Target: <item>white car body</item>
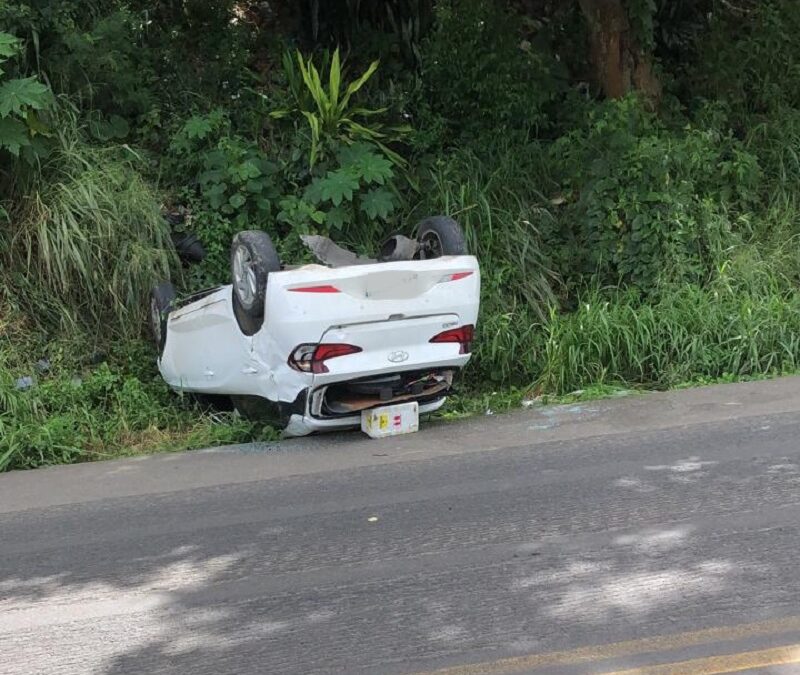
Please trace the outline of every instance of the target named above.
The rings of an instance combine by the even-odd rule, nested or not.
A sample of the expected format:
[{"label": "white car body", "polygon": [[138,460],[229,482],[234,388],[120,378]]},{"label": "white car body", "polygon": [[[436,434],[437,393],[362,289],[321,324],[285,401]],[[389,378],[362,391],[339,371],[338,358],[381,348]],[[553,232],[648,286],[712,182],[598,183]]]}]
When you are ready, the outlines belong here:
[{"label": "white car body", "polygon": [[[444,403],[454,373],[464,367],[470,359],[469,346],[453,342],[430,342],[434,335],[477,324],[480,292],[480,270],[474,256],[446,256],[430,260],[373,263],[334,268],[314,264],[270,273],[267,283],[263,326],[253,335],[243,333],[234,313],[231,285],[220,287],[168,313],[165,344],[158,368],[166,382],[177,391],[211,394],[257,396],[281,405],[289,436],[359,426],[362,410],[403,401],[418,400],[420,413],[435,411]],[[289,363],[295,348],[306,343],[355,345],[361,351],[324,360],[324,372],[301,372]],[[347,382],[399,374],[410,387],[405,396],[376,399],[350,393]],[[436,372],[436,378],[425,377],[423,384],[413,378]]]}]

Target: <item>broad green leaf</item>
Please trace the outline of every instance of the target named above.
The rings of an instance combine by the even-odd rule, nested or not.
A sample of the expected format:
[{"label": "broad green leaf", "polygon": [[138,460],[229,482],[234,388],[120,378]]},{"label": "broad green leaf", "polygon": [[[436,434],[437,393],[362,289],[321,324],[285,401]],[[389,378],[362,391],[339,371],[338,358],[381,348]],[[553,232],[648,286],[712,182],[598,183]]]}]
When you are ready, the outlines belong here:
[{"label": "broad green leaf", "polygon": [[190,139],[204,139],[212,130],[212,125],[207,116],[197,116],[197,115],[190,118],[185,124],[183,128],[183,133]]},{"label": "broad green leaf", "polygon": [[319,177],[313,179],[304,192],[304,199],[313,204],[318,204],[323,201],[322,190],[322,183],[324,179]]},{"label": "broad green leaf", "polygon": [[307,225],[310,220],[318,224],[322,224],[325,219],[325,214],[306,202],[294,196],[283,198],[279,203],[280,211],[276,218],[281,222],[285,222],[295,226],[302,226]]},{"label": "broad green leaf", "polygon": [[358,190],[359,184],[358,178],[346,170],[340,169],[329,173],[320,181],[319,189],[322,200],[330,201],[336,206],[340,205],[343,200],[352,201],[354,191]]},{"label": "broad green leaf", "polygon": [[256,165],[261,173],[261,175],[270,176],[274,176],[280,172],[280,167],[277,163],[261,157],[256,160]]},{"label": "broad green leaf", "polygon": [[245,185],[245,189],[250,193],[254,194],[261,193],[264,189],[265,184],[263,180],[248,180]]},{"label": "broad green leaf", "polygon": [[392,163],[385,157],[375,154],[371,154],[358,164],[358,170],[363,180],[367,183],[375,183],[383,185],[387,179],[392,178],[393,174]]},{"label": "broad green leaf", "polygon": [[239,193],[234,193],[228,200],[228,202],[233,208],[238,209],[242,207],[246,203],[246,199],[243,195]]},{"label": "broad green leaf", "polygon": [[260,177],[262,173],[256,163],[252,160],[247,160],[237,167],[237,172],[239,179],[243,182]]},{"label": "broad green leaf", "polygon": [[224,170],[217,168],[212,168],[201,173],[198,178],[199,182],[203,185],[220,182],[224,177]]},{"label": "broad green leaf", "polygon": [[[353,117],[359,116],[366,117],[378,115],[385,113],[388,109],[384,107],[382,108],[373,109],[359,108],[353,108],[349,111],[348,116]],[[411,128],[409,125],[408,127],[409,131]]]},{"label": "broad green leaf", "polygon": [[223,170],[227,168],[228,164],[228,158],[225,152],[217,149],[204,154],[204,166],[210,169],[218,169]]},{"label": "broad green leaf", "polygon": [[298,50],[297,57],[303,80],[315,103],[321,115],[325,116],[329,105],[328,98],[321,85],[319,73],[310,58],[306,64],[301,54]]},{"label": "broad green leaf", "polygon": [[340,85],[341,87],[341,70],[339,50],[338,47],[334,52],[330,68],[329,79],[329,95],[330,105],[334,110],[338,104]]},{"label": "broad green leaf", "polygon": [[204,191],[204,195],[208,200],[212,208],[216,209],[221,208],[226,201],[225,196],[228,186],[224,183],[215,183],[210,186]]},{"label": "broad green leaf", "polygon": [[349,211],[341,206],[331,208],[325,215],[325,223],[332,229],[338,231],[342,230],[344,226],[351,218]]},{"label": "broad green leaf", "polygon": [[391,192],[385,188],[381,187],[369,191],[362,197],[360,206],[361,210],[371,218],[380,218],[384,220],[391,214],[395,207],[394,198]]},{"label": "broad green leaf", "polygon": [[372,148],[368,143],[357,141],[347,145],[340,146],[336,154],[340,166],[349,166],[356,165],[365,160],[368,155],[374,154]]},{"label": "broad green leaf", "polygon": [[28,130],[25,124],[19,120],[9,117],[4,118],[0,118],[0,149],[5,149],[15,156],[19,156],[21,148],[27,146],[30,142]]},{"label": "broad green leaf", "polygon": [[112,115],[109,119],[109,124],[115,138],[123,139],[130,133],[130,128],[128,123],[125,119],[118,115]]},{"label": "broad green leaf", "polygon": [[307,120],[312,134],[312,145],[310,157],[310,164],[313,168],[315,162],[321,135],[321,128],[319,118],[311,112],[306,111],[302,111],[302,113]]},{"label": "broad green leaf", "polygon": [[89,125],[90,131],[94,137],[101,141],[105,141],[124,138],[129,132],[129,126],[126,120],[117,115],[113,115],[107,120],[103,119],[99,114],[90,118]]},{"label": "broad green leaf", "polygon": [[362,125],[348,118],[343,118],[342,122],[347,125],[351,132],[363,138],[376,139],[385,137],[385,135],[377,130],[377,128],[370,128]]},{"label": "broad green leaf", "polygon": [[340,111],[344,111],[346,108],[352,95],[356,93],[367,82],[377,69],[379,64],[378,60],[372,62],[365,73],[359,78],[349,85],[338,107]]},{"label": "broad green leaf", "polygon": [[19,51],[20,45],[20,40],[14,36],[4,32],[0,32],[0,57],[10,57],[15,55]]},{"label": "broad green leaf", "polygon": [[7,117],[11,114],[22,116],[27,108],[38,110],[46,108],[51,100],[49,88],[37,81],[36,77],[26,78],[9,80],[0,85],[0,117]]},{"label": "broad green leaf", "polygon": [[384,184],[386,180],[392,178],[393,174],[392,162],[375,151],[375,146],[364,142],[356,142],[339,150],[337,156],[342,167],[351,167],[366,183],[373,183]]}]

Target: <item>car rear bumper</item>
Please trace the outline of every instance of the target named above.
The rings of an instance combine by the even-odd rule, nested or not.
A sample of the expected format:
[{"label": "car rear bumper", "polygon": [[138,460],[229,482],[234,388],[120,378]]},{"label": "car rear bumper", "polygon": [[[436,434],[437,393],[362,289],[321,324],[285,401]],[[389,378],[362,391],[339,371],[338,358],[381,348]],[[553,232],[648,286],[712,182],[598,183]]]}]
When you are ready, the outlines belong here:
[{"label": "car rear bumper", "polygon": [[[303,414],[294,413],[290,417],[284,432],[284,436],[293,437],[305,436],[317,432],[334,431],[360,427],[361,421],[361,414],[323,419],[314,417],[307,413]],[[436,400],[419,404],[419,414],[425,414],[434,412],[442,407],[446,400],[446,395]]]}]

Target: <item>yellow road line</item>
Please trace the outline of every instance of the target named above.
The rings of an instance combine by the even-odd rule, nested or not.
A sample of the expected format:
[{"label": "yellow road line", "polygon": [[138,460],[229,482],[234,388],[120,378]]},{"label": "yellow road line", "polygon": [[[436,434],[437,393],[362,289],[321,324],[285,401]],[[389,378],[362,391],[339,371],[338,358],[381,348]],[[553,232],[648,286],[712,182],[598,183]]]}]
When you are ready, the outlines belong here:
[{"label": "yellow road line", "polygon": [[620,671],[614,671],[605,675],[718,675],[734,673],[752,669],[786,665],[800,663],[800,643],[789,646],[736,654],[708,657],[667,664],[648,666]]},{"label": "yellow road line", "polygon": [[420,673],[416,675],[504,675],[548,667],[597,662],[608,659],[618,658],[651,652],[660,652],[694,646],[790,632],[800,631],[800,615],[786,618],[753,623],[704,629],[684,633],[646,638],[602,645],[596,645],[569,650],[504,658],[490,662],[450,667]]}]

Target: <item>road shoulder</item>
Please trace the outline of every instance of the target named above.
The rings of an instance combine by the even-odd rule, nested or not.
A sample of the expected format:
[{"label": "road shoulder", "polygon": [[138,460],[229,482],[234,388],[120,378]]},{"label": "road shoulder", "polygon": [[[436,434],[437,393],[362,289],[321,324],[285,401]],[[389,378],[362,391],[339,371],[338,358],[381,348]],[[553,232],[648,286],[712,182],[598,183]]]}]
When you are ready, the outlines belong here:
[{"label": "road shoulder", "polygon": [[238,445],[199,451],[146,456],[0,475],[0,513],[93,501],[116,497],[156,494],[349,469],[431,459],[477,452],[491,452],[513,447],[529,447],[590,438],[640,433],[800,411],[800,376],[774,380],[724,385],[567,405],[538,407],[505,415],[481,416],[458,422],[436,422],[424,424],[418,434],[374,441],[356,432],[282,441],[278,443]]}]

